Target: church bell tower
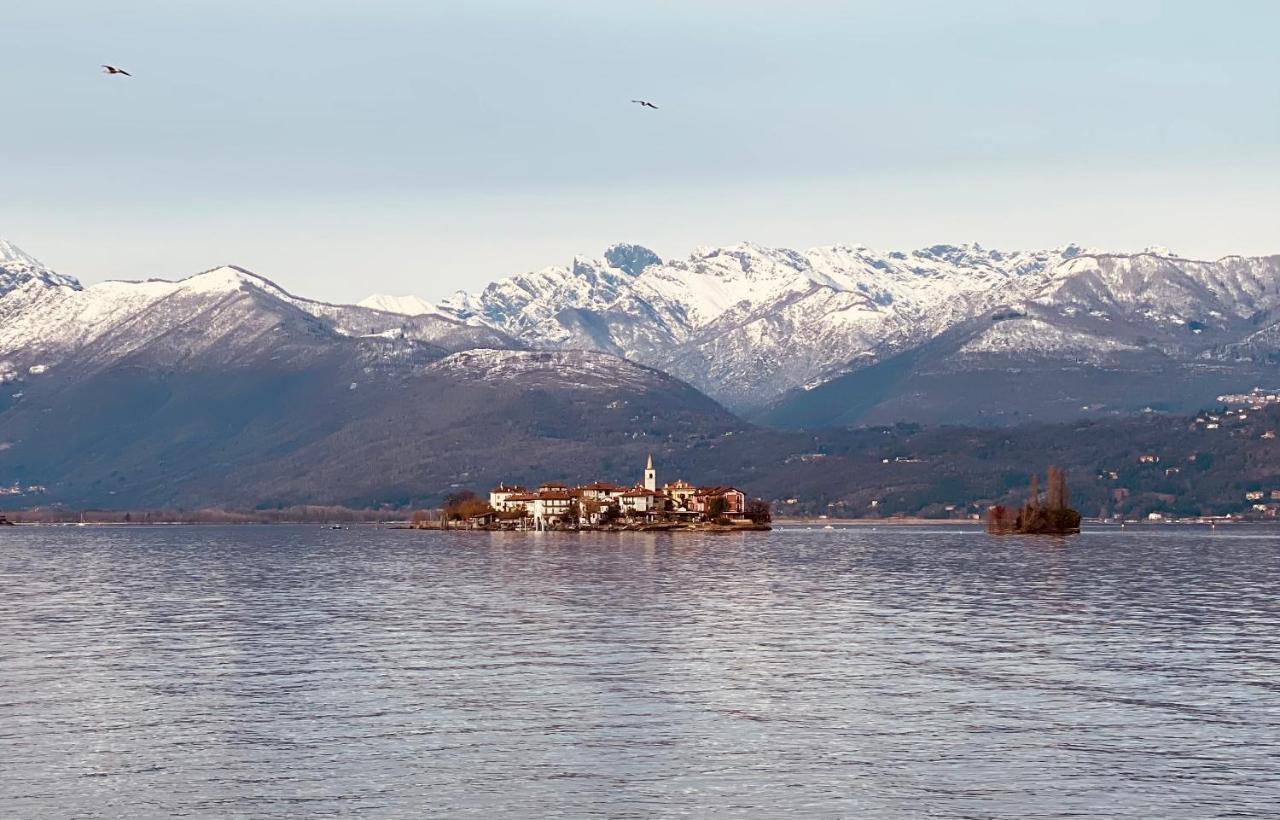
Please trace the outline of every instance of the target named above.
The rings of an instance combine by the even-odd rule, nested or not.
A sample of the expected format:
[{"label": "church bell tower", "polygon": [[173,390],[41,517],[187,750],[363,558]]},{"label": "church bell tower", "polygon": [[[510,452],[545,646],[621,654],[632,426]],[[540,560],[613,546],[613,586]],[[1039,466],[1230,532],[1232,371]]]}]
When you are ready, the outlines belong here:
[{"label": "church bell tower", "polygon": [[651,454],[648,458],[644,475],[644,486],[646,490],[654,493],[657,489],[656,473]]}]

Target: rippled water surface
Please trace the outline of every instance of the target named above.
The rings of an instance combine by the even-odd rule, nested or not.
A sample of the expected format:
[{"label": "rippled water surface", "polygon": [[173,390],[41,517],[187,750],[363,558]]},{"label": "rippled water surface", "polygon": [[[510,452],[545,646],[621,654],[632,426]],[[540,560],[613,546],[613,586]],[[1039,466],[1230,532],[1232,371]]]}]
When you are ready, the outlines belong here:
[{"label": "rippled water surface", "polygon": [[1147,529],[1087,533],[1073,540],[990,538],[976,531],[908,528],[789,530],[726,537],[444,533],[304,527],[18,528],[0,528],[0,813],[10,817],[562,816],[923,817],[1276,817],[1280,804],[1280,531]]}]

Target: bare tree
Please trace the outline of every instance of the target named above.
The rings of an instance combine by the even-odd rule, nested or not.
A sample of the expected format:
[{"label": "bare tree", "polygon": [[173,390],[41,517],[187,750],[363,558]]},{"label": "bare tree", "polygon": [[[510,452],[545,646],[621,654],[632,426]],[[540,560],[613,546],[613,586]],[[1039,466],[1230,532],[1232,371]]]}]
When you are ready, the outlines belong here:
[{"label": "bare tree", "polygon": [[1057,511],[1069,509],[1069,492],[1067,488],[1065,471],[1061,467],[1055,466],[1050,466],[1048,472],[1048,484],[1047,499],[1048,509]]}]

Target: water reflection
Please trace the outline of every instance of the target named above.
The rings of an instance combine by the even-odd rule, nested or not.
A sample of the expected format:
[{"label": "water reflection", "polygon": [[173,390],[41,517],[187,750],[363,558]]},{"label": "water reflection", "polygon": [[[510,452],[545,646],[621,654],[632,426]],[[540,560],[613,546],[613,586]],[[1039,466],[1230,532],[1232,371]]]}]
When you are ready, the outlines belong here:
[{"label": "water reflection", "polygon": [[1269,816],[1280,801],[1280,696],[1274,635],[1280,623],[1278,541],[1269,531],[1113,530],[1063,541],[989,537],[969,529],[858,528],[712,537],[656,535],[458,534],[295,527],[190,528],[13,529],[0,537],[0,802],[11,817],[461,815],[1004,817],[1097,815],[1147,817]]}]

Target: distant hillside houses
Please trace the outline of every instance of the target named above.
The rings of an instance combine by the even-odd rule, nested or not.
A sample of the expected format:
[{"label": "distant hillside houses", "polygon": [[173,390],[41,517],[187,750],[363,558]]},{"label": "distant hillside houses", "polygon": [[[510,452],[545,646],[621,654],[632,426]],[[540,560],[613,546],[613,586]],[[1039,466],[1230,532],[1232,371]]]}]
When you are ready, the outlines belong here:
[{"label": "distant hillside houses", "polygon": [[651,455],[645,465],[643,481],[633,486],[626,486],[600,481],[574,487],[552,482],[544,483],[533,490],[517,485],[500,485],[489,492],[489,504],[492,509],[484,523],[498,523],[520,528],[545,529],[604,526],[615,523],[649,523],[672,522],[694,523],[712,521],[748,522],[748,507],[745,495],[741,490],[728,486],[695,486],[681,479],[658,486],[656,469]]},{"label": "distant hillside houses", "polygon": [[1217,400],[1223,404],[1232,405],[1245,405],[1253,409],[1261,409],[1265,406],[1280,404],[1280,392],[1273,390],[1265,390],[1259,387],[1255,387],[1249,393],[1241,394],[1227,394],[1218,396]]}]

